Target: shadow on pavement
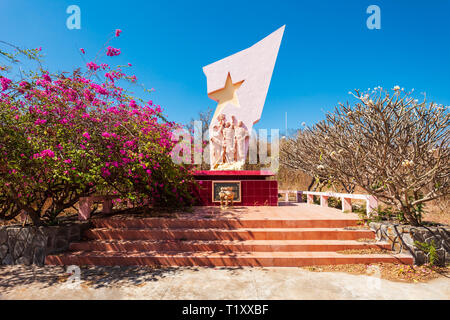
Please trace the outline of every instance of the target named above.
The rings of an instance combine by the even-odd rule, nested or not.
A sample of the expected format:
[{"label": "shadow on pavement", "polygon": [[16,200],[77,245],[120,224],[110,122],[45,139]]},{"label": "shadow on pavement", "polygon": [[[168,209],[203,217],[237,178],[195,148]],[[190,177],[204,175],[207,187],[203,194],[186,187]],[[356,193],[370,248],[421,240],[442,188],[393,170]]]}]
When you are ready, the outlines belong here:
[{"label": "shadow on pavement", "polygon": [[[135,266],[80,266],[80,280],[85,284],[94,289],[110,287],[119,287],[125,285],[141,285],[147,282],[157,281],[167,277],[175,276],[184,270],[197,271],[208,269],[213,269],[228,270],[233,273],[243,267],[222,267],[218,268],[206,267],[165,267]],[[72,273],[67,273],[66,267],[60,266],[42,266],[44,267],[32,266],[17,265],[13,266],[0,266],[0,292],[6,292],[20,286],[37,285],[42,288],[49,287],[67,282]]]}]

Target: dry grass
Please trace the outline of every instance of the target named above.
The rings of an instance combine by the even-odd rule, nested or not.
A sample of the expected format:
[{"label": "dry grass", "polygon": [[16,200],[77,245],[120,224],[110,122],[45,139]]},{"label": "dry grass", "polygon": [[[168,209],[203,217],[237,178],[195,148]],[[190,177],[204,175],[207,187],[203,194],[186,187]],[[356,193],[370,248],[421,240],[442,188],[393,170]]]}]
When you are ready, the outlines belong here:
[{"label": "dry grass", "polygon": [[367,249],[349,249],[337,251],[337,253],[344,254],[363,254],[361,255],[368,254],[393,254],[395,253],[391,251],[386,249],[380,248],[369,248]]},{"label": "dry grass", "polygon": [[437,267],[435,266],[431,267],[426,265],[420,266],[412,266],[400,264],[382,263],[376,263],[372,264],[360,264],[338,265],[333,265],[315,266],[303,267],[307,270],[315,272],[343,272],[358,275],[379,276],[380,278],[392,281],[413,283],[424,282],[443,277],[450,278],[450,267]]},{"label": "dry grass", "polygon": [[16,225],[20,223],[15,219],[11,220],[7,220],[9,221],[4,220],[0,220],[0,228],[1,226]]},{"label": "dry grass", "polygon": [[425,212],[423,216],[423,221],[430,222],[438,223],[448,225],[450,225],[450,197],[448,196],[438,200],[431,201],[425,205]]},{"label": "dry grass", "polygon": [[360,225],[356,226],[349,226],[342,228],[345,230],[370,230],[370,228],[368,226],[364,225]]},{"label": "dry grass", "polygon": [[280,168],[275,178],[278,182],[279,189],[284,190],[307,190],[312,180],[310,176],[304,173],[299,170],[289,170],[285,168],[281,167]]},{"label": "dry grass", "polygon": [[378,241],[376,239],[366,238],[360,238],[355,240],[358,242],[361,242],[374,243]]}]

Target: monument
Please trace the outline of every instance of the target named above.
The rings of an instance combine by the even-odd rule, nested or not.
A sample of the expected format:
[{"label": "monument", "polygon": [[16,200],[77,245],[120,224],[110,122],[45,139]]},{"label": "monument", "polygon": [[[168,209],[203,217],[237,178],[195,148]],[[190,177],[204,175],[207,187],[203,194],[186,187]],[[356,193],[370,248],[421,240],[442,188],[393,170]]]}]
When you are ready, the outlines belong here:
[{"label": "monument", "polygon": [[203,69],[207,79],[207,92],[209,97],[218,103],[209,127],[210,170],[196,171],[195,177],[200,186],[199,193],[200,205],[217,205],[221,203],[221,193],[223,199],[223,190],[227,190],[234,196],[231,203],[243,205],[278,205],[278,190],[277,181],[267,179],[274,173],[267,170],[243,170],[248,152],[252,128],[260,119],[268,90],[285,27],[283,26],[249,48],[206,66]]}]

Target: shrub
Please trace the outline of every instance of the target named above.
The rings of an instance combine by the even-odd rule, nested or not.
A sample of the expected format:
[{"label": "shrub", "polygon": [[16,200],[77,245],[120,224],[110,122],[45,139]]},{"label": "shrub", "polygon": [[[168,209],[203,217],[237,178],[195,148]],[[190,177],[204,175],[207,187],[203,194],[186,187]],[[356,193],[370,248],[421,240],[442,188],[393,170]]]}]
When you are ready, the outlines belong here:
[{"label": "shrub", "polygon": [[[170,132],[180,126],[165,119],[160,106],[131,97],[117,83],[125,81],[135,82],[136,78],[123,72],[121,68],[112,69],[106,63],[99,66],[94,62],[90,62],[84,75],[78,69],[69,75],[65,73],[53,74],[43,71],[31,73],[24,79],[16,80],[7,78],[1,74],[6,68],[0,69],[1,88],[0,107],[0,211],[0,219],[12,219],[21,212],[26,212],[36,225],[52,221],[62,212],[76,203],[80,197],[98,193],[112,193],[133,200],[146,198],[154,206],[183,206],[192,203],[190,191],[192,179],[189,169],[173,163],[170,156],[173,145]],[[93,82],[92,77],[103,78],[103,82]]]},{"label": "shrub", "polygon": [[436,246],[434,240],[431,240],[430,244],[423,242],[415,241],[414,243],[417,248],[421,250],[427,255],[429,263],[430,266],[434,266],[438,260],[439,258],[436,250]]}]

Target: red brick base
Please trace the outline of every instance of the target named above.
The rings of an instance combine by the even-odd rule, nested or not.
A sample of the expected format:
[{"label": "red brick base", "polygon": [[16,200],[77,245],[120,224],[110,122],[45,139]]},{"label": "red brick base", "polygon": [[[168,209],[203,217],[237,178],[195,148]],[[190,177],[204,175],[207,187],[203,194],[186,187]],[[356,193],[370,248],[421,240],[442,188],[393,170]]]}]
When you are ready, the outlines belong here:
[{"label": "red brick base", "polygon": [[220,203],[214,202],[212,196],[213,181],[224,181],[228,180],[239,181],[241,182],[241,202],[234,203],[235,205],[250,206],[278,206],[278,182],[275,180],[268,180],[266,179],[274,174],[267,171],[199,171],[194,175],[199,187],[195,190],[198,201],[196,205],[207,206],[221,205]]}]

